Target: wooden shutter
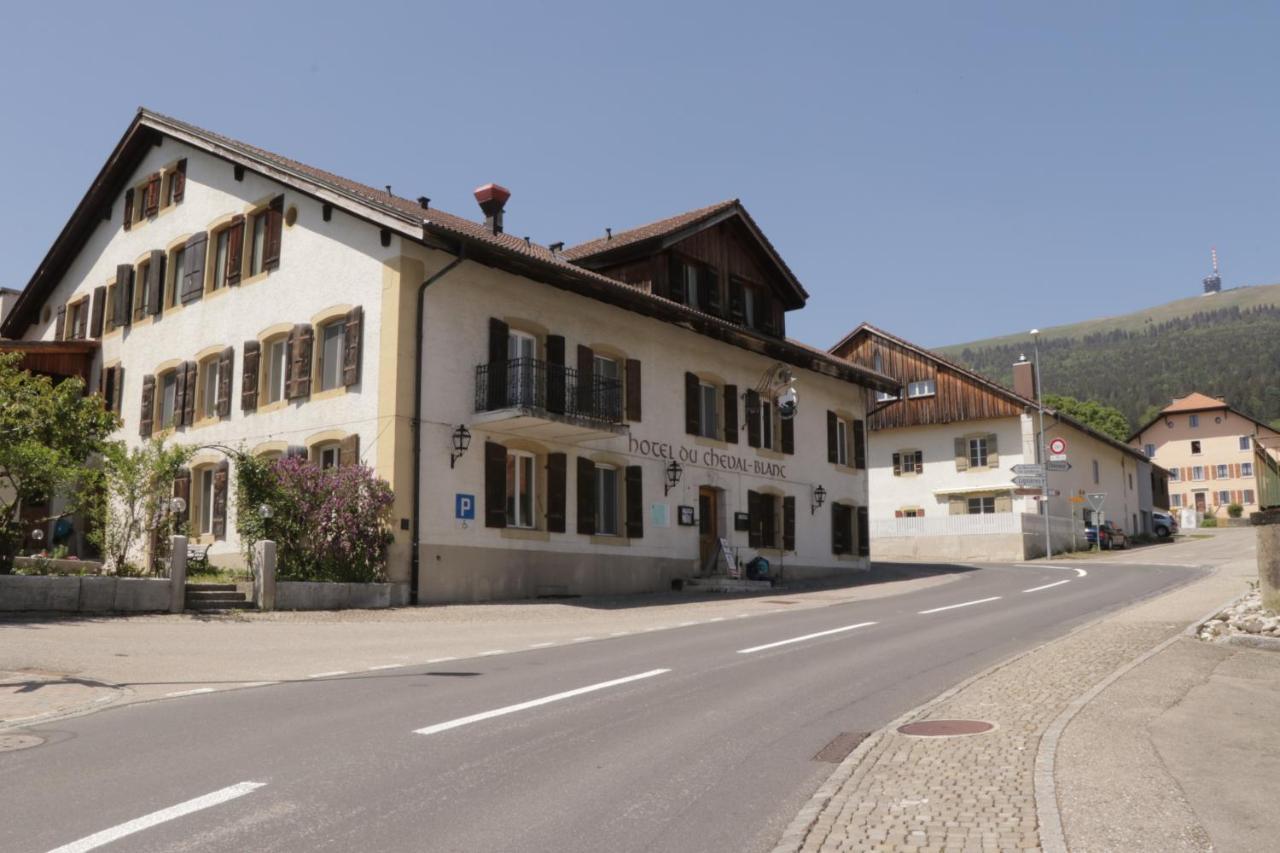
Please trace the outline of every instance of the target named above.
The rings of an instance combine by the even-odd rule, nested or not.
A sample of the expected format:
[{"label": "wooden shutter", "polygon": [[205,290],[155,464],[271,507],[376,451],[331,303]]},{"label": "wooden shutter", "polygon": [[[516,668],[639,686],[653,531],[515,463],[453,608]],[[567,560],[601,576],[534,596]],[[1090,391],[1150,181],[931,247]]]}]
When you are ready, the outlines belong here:
[{"label": "wooden shutter", "polygon": [[90,331],[92,338],[101,338],[104,327],[107,286],[99,286],[94,289],[92,299],[92,310]]},{"label": "wooden shutter", "polygon": [[199,232],[190,237],[185,244],[184,253],[185,273],[181,288],[181,301],[184,305],[202,299],[204,287],[204,271],[206,260],[208,236],[206,232]]},{"label": "wooden shutter", "polygon": [[194,425],[196,406],[197,392],[198,366],[195,361],[186,361],[183,366],[185,377],[185,397],[182,409],[181,424],[188,426]]},{"label": "wooden shutter", "polygon": [[681,259],[673,253],[669,256],[668,271],[668,297],[672,300],[683,304],[687,303],[687,296],[685,286],[685,278],[684,271],[685,265]]},{"label": "wooden shutter", "polygon": [[595,525],[596,496],[595,491],[595,465],[591,460],[585,457],[578,457],[576,462],[577,470],[577,503],[576,507],[577,523],[577,530],[578,534],[595,535]]},{"label": "wooden shutter", "polygon": [[139,433],[144,439],[151,436],[153,429],[154,407],[156,379],[154,375],[146,375],[143,379],[141,399],[141,405],[139,429]]},{"label": "wooden shutter", "polygon": [[271,201],[266,211],[265,236],[263,258],[263,269],[268,270],[276,270],[279,265],[281,251],[284,196],[278,196]]},{"label": "wooden shutter", "polygon": [[964,515],[968,513],[966,499],[962,497],[951,497],[948,502],[950,515]]},{"label": "wooden shutter", "polygon": [[956,438],[954,441],[954,454],[956,469],[958,471],[966,471],[969,467],[968,442],[966,438]]},{"label": "wooden shutter", "polygon": [[785,454],[794,454],[794,437],[795,415],[790,418],[782,418],[780,421],[780,442],[781,452]]},{"label": "wooden shutter", "polygon": [[848,529],[847,518],[849,507],[833,503],[831,509],[832,550],[834,554],[844,554],[850,552],[850,544],[848,540]]},{"label": "wooden shutter", "polygon": [[739,323],[745,323],[745,293],[743,284],[739,281],[735,280],[731,278],[729,282],[729,319],[734,322]]},{"label": "wooden shutter", "polygon": [[217,415],[221,418],[229,417],[231,413],[231,393],[233,380],[234,360],[234,347],[227,346],[219,356],[217,368],[218,372],[218,388],[216,406]]},{"label": "wooden shutter", "polygon": [[641,401],[642,375],[641,362],[637,359],[627,359],[625,363],[625,414],[628,422],[638,422],[642,420],[642,405]]},{"label": "wooden shutter", "polygon": [[125,190],[124,198],[123,227],[124,231],[129,231],[132,225],[134,205],[134,192],[133,187]]},{"label": "wooden shutter", "polygon": [[131,325],[133,313],[132,309],[133,301],[134,271],[132,266],[128,264],[117,265],[116,276],[115,303],[113,313],[113,323],[116,328]]},{"label": "wooden shutter", "polygon": [[999,468],[998,439],[997,434],[989,434],[987,437],[987,454],[988,468]]},{"label": "wooden shutter", "polygon": [[183,499],[183,509],[175,512],[174,517],[177,532],[185,532],[187,522],[189,518],[191,505],[191,473],[190,469],[182,468],[175,476],[173,487],[173,497]]},{"label": "wooden shutter", "polygon": [[689,372],[685,372],[685,425],[686,433],[694,435],[700,434],[700,383],[696,374]]},{"label": "wooden shutter", "polygon": [[563,336],[548,334],[545,339],[545,345],[547,365],[546,388],[546,407],[549,412],[563,414],[565,410],[566,375],[565,370],[565,340]]},{"label": "wooden shutter", "polygon": [[865,506],[860,506],[856,508],[857,518],[857,555],[865,557],[869,556],[869,549],[870,545],[869,536],[869,527],[868,508]]},{"label": "wooden shutter", "polygon": [[507,370],[509,339],[509,325],[496,318],[490,318],[489,323],[488,359],[486,371],[487,377],[486,401],[488,410],[496,410],[505,408],[507,404]]},{"label": "wooden shutter", "polygon": [[737,444],[739,440],[738,399],[737,385],[725,385],[723,391],[724,425],[724,442]]},{"label": "wooden shutter", "polygon": [[55,330],[55,340],[60,341],[65,339],[66,335],[66,317],[67,309],[66,304],[58,306],[56,313]]},{"label": "wooden shutter", "polygon": [[123,409],[124,366],[116,366],[112,371],[112,381],[113,395],[109,400],[109,408],[118,415],[122,415]]},{"label": "wooden shutter", "polygon": [[827,426],[828,461],[832,463],[839,463],[838,450],[838,434],[839,424],[836,414],[832,411],[828,410],[826,414]]},{"label": "wooden shutter", "polygon": [[241,279],[244,238],[245,226],[244,228],[245,218],[242,214],[236,214],[227,230],[228,240],[225,279],[225,283],[229,286],[239,285]]},{"label": "wooden shutter", "polygon": [[708,313],[719,316],[722,310],[722,304],[720,295],[718,274],[714,269],[707,267],[700,268],[699,289],[700,300],[702,309]]},{"label": "wooden shutter", "polygon": [[749,389],[745,396],[745,412],[747,432],[747,442],[750,447],[757,448],[761,447],[761,426],[760,422],[761,404],[759,394],[753,389]]},{"label": "wooden shutter", "polygon": [[783,551],[792,551],[796,550],[795,496],[784,496],[783,501]]},{"label": "wooden shutter", "polygon": [[625,479],[625,496],[626,534],[628,538],[635,539],[642,538],[644,530],[644,506],[642,472],[642,467],[638,465],[626,466]]},{"label": "wooden shutter", "polygon": [[863,420],[853,420],[852,425],[853,455],[853,464],[855,469],[864,470],[866,466],[865,428]]},{"label": "wooden shutter", "polygon": [[178,162],[176,170],[171,179],[173,186],[172,196],[174,203],[179,203],[184,199],[187,163],[187,160],[184,158]]},{"label": "wooden shutter", "polygon": [[241,400],[242,410],[248,412],[256,410],[258,398],[258,379],[260,367],[261,345],[258,340],[246,340],[243,346],[243,352]]},{"label": "wooden shutter", "polygon": [[[174,426],[181,426],[186,424],[185,412],[187,395],[187,384],[186,361],[175,368],[174,391]],[[195,389],[193,384],[192,397],[194,402]]]},{"label": "wooden shutter", "polygon": [[567,481],[567,455],[561,452],[552,452],[547,455],[547,508],[546,521],[548,532],[566,533]]},{"label": "wooden shutter", "polygon": [[915,474],[923,474],[923,451],[915,451],[914,455],[915,469]]},{"label": "wooden shutter", "polygon": [[748,545],[752,548],[762,548],[763,530],[762,496],[756,492],[748,490],[747,495],[748,519]]},{"label": "wooden shutter", "polygon": [[165,274],[166,254],[163,250],[153,250],[150,254],[148,266],[146,288],[146,301],[145,312],[150,315],[160,315],[163,309],[163,301]]},{"label": "wooden shutter", "polygon": [[344,327],[343,380],[344,386],[350,387],[359,383],[361,374],[362,352],[363,311],[361,306],[356,306],[347,313]]},{"label": "wooden shutter", "polygon": [[144,211],[146,216],[153,216],[158,212],[160,200],[161,177],[159,172],[155,172],[148,177],[147,183],[145,189],[145,206]]},{"label": "wooden shutter", "polygon": [[486,527],[505,528],[507,524],[506,507],[506,473],[507,451],[505,446],[494,442],[486,441],[484,448],[485,520]]},{"label": "wooden shutter", "polygon": [[342,467],[351,466],[360,464],[361,459],[360,454],[360,439],[359,434],[353,433],[340,440],[339,445],[339,465]]},{"label": "wooden shutter", "polygon": [[290,335],[289,349],[291,390],[289,395],[290,399],[307,397],[311,394],[314,329],[308,324],[297,324]]},{"label": "wooden shutter", "polygon": [[212,531],[214,538],[220,540],[225,539],[226,533],[229,465],[228,461],[224,459],[216,467],[213,478],[212,515]]},{"label": "wooden shutter", "polygon": [[103,401],[104,409],[110,411],[110,404],[113,394],[113,388],[112,384],[114,377],[114,368],[103,366],[100,370],[98,388],[98,393]]},{"label": "wooden shutter", "polygon": [[901,476],[901,454],[895,451],[892,455],[892,472],[894,476]]},{"label": "wooden shutter", "polygon": [[1007,494],[995,496],[994,505],[995,512],[1000,513],[1005,513],[1012,512],[1012,497]]},{"label": "wooden shutter", "polygon": [[596,398],[594,378],[594,353],[592,349],[583,345],[577,345],[577,411],[580,416],[598,416],[600,407],[596,405]]},{"label": "wooden shutter", "polygon": [[904,517],[904,514],[902,510],[895,510],[894,515],[895,518],[900,518]]},{"label": "wooden shutter", "polygon": [[148,298],[147,285],[150,279],[149,270],[135,269],[133,273],[133,293],[131,298],[132,308],[132,318],[136,320],[143,320],[147,315]]}]

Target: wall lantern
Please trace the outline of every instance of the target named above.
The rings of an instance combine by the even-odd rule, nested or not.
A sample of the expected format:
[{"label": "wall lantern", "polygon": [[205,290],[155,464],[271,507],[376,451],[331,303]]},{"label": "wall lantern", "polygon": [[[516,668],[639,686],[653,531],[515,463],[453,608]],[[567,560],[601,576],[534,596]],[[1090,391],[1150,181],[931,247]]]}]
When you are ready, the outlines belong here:
[{"label": "wall lantern", "polygon": [[273,509],[269,504],[265,503],[260,505],[258,512],[260,516],[263,520],[270,520],[273,516]]},{"label": "wall lantern", "polygon": [[811,501],[811,515],[816,514],[816,509],[821,507],[825,503],[826,493],[825,487],[819,484],[813,491]]},{"label": "wall lantern", "polygon": [[452,434],[452,443],[453,451],[451,454],[451,470],[457,461],[468,450],[471,438],[469,430],[463,425],[458,425]]},{"label": "wall lantern", "polygon": [[175,497],[170,501],[169,508],[171,513],[176,514],[181,514],[187,509],[187,503],[185,499],[181,497]]},{"label": "wall lantern", "polygon": [[665,470],[664,496],[669,494],[670,490],[679,484],[683,472],[683,468],[678,461],[672,460]]}]

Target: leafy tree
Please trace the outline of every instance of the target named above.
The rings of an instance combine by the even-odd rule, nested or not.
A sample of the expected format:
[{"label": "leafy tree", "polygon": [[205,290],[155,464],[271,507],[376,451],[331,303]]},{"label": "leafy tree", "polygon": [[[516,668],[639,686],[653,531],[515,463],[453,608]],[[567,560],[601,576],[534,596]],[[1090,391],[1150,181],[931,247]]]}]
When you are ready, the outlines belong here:
[{"label": "leafy tree", "polygon": [[103,451],[107,436],[120,425],[117,417],[103,408],[100,397],[84,395],[84,383],[75,377],[55,384],[49,377],[37,376],[19,368],[21,353],[0,354],[0,571],[9,571],[13,554],[22,537],[20,510],[23,505],[43,502],[58,494],[68,500],[66,511],[74,511],[92,488],[91,457]]},{"label": "leafy tree", "polygon": [[1159,403],[1151,403],[1142,413],[1134,424],[1134,429],[1139,429],[1150,423],[1154,422],[1166,406]]},{"label": "leafy tree", "polygon": [[1275,418],[1269,424],[1271,428],[1280,431],[1280,418]]},{"label": "leafy tree", "polygon": [[1043,399],[1045,405],[1062,413],[1102,433],[1121,441],[1126,441],[1130,433],[1130,427],[1124,415],[1117,409],[1091,400],[1081,401],[1073,397],[1051,394],[1044,394]]},{"label": "leafy tree", "polygon": [[169,510],[175,477],[195,452],[192,448],[181,446],[167,447],[162,437],[130,450],[121,442],[110,443],[104,450],[101,477],[102,487],[93,506],[96,523],[90,537],[102,550],[106,562],[120,574],[135,564],[133,559],[146,549],[146,536],[153,533],[162,540],[175,531],[174,516]]}]

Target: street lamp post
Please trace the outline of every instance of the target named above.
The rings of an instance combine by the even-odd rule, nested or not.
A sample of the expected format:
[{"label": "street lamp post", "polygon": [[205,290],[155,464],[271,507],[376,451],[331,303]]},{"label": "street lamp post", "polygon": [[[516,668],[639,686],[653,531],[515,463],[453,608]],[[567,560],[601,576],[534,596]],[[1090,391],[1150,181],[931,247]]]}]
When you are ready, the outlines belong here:
[{"label": "street lamp post", "polygon": [[1044,407],[1042,397],[1039,345],[1039,329],[1033,329],[1030,333],[1033,339],[1036,400],[1039,411],[1039,449],[1040,459],[1043,469],[1042,504],[1044,515],[1046,554],[1046,560],[1052,557],[1049,500],[1047,447],[1044,423]]}]

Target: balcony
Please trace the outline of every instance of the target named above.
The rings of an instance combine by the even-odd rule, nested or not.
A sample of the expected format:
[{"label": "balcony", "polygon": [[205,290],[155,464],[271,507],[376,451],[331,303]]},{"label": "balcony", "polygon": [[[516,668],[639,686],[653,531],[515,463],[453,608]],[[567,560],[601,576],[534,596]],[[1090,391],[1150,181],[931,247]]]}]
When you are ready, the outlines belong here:
[{"label": "balcony", "polygon": [[485,425],[494,431],[547,441],[572,442],[624,434],[622,382],[595,376],[582,378],[577,369],[532,358],[519,358],[506,361],[477,365],[476,370],[474,423]]}]

